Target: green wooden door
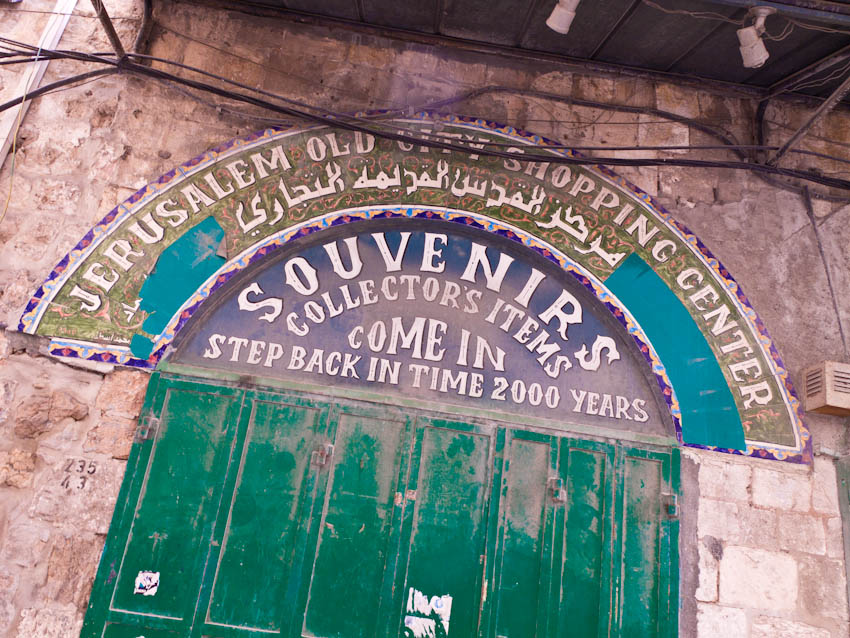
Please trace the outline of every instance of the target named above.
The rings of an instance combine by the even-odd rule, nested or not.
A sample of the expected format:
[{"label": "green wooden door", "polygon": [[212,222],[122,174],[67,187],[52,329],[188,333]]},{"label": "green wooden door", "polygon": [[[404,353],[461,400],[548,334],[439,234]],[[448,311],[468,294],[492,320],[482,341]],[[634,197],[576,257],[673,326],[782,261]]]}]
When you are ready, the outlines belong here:
[{"label": "green wooden door", "polygon": [[399,635],[405,638],[418,638],[422,636],[442,636],[447,626],[452,636],[476,636],[481,614],[482,582],[487,560],[487,516],[495,448],[495,427],[478,427],[458,422],[420,418],[417,423],[409,481],[407,485],[402,557],[397,583],[402,594],[402,620]]},{"label": "green wooden door", "polygon": [[386,635],[389,619],[393,613],[393,580],[398,552],[400,520],[403,509],[403,480],[409,464],[407,443],[411,421],[405,416],[390,409],[339,406],[336,416],[336,430],[323,518],[320,524],[319,541],[313,566],[301,635],[331,638],[366,637]]},{"label": "green wooden door", "polygon": [[231,465],[222,506],[208,562],[200,612],[197,624],[202,636],[225,638],[266,633],[285,635],[293,617],[303,582],[303,558],[306,548],[313,546],[315,531],[310,523],[313,519],[315,498],[325,479],[315,454],[327,445],[327,406],[300,399],[288,399],[275,395],[250,393],[246,399],[237,447],[242,451]]},{"label": "green wooden door", "polygon": [[224,638],[263,636],[327,638],[487,637],[491,638],[676,636],[677,523],[672,507],[678,484],[676,451],[568,438],[490,422],[470,423],[384,406],[316,400],[292,394],[230,388],[177,378],[154,378],[105,549],[82,635],[88,638]]},{"label": "green wooden door", "polygon": [[[232,445],[241,406],[241,394],[235,390],[174,381],[153,394],[151,410],[162,419],[145,417],[143,437],[134,448],[102,559],[99,580],[102,584],[94,590],[83,635],[102,635],[108,638],[136,637],[143,628],[147,636],[189,636],[224,485],[222,480],[233,451]],[[98,627],[92,625],[88,618],[96,619]]]},{"label": "green wooden door", "polygon": [[678,522],[671,507],[678,485],[678,451],[641,449],[629,446],[510,430],[505,448],[500,497],[496,568],[493,578],[494,599],[490,623],[480,633],[497,638],[549,637],[592,638],[670,637],[676,635],[676,595]]}]

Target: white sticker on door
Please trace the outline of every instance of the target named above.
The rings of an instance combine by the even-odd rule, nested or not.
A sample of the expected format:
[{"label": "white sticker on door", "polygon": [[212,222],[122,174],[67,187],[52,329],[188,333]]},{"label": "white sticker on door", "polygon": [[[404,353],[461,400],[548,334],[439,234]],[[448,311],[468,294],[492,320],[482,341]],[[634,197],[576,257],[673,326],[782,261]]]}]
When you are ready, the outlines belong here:
[{"label": "white sticker on door", "polygon": [[157,592],[160,581],[160,572],[140,571],[135,579],[134,594],[141,594],[145,596],[154,596]]},{"label": "white sticker on door", "polygon": [[448,634],[452,603],[451,595],[433,596],[429,597],[421,592],[411,587],[409,591],[406,605],[404,621],[403,638],[446,638]]}]

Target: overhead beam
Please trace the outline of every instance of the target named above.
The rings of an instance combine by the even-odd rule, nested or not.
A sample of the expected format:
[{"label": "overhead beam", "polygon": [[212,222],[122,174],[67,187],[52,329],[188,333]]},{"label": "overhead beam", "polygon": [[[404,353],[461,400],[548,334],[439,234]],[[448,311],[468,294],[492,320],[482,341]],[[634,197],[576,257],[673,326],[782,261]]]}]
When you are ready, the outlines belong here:
[{"label": "overhead beam", "polygon": [[103,0],[90,0],[111,44],[119,60],[125,57],[126,53],[122,44],[115,30],[111,20],[103,4]]},{"label": "overhead beam", "polygon": [[833,109],[836,105],[850,90],[850,75],[848,75],[838,88],[825,100],[808,121],[795,132],[766,163],[774,167],[782,157],[797,144],[801,141],[813,126]]},{"label": "overhead beam", "polygon": [[[432,46],[443,46],[471,53],[501,56],[507,58],[562,65],[575,71],[624,76],[677,84],[739,97],[761,98],[765,96],[765,89],[735,83],[660,71],[653,71],[625,65],[595,61],[559,54],[504,45],[416,31],[409,29],[370,24],[348,19],[331,17],[310,12],[295,10],[248,0],[177,0],[195,4],[258,16],[275,17],[323,27],[340,27],[352,29],[378,37],[389,38]],[[810,102],[811,98],[804,96],[794,96],[803,101]]]},{"label": "overhead beam", "polygon": [[846,26],[850,24],[850,5],[842,3],[829,2],[820,0],[710,0],[713,4],[718,4],[749,8],[756,6],[764,6],[773,8],[785,15],[829,24]]},{"label": "overhead beam", "polygon": [[850,44],[816,61],[804,68],[794,72],[776,82],[768,88],[768,96],[772,97],[784,91],[792,85],[809,78],[838,64],[845,61],[850,60]]},{"label": "overhead beam", "polygon": [[541,0],[532,0],[529,4],[521,25],[518,35],[515,41],[515,45],[521,48],[526,38],[531,25],[532,18]]},{"label": "overhead beam", "polygon": [[642,3],[642,0],[634,0],[630,6],[623,13],[617,21],[605,35],[590,54],[588,58],[593,60],[616,33],[628,20]]}]

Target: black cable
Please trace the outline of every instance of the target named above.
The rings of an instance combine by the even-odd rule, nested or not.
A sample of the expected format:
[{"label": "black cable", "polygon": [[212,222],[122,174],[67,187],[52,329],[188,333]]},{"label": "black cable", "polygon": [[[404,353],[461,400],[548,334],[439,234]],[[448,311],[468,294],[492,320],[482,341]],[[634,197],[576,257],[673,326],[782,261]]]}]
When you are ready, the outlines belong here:
[{"label": "black cable", "polygon": [[590,165],[605,164],[615,166],[669,166],[740,169],[801,179],[831,187],[850,190],[850,181],[823,176],[813,172],[742,162],[696,160],[684,158],[653,158],[633,159],[608,157],[594,158],[569,157],[558,155],[520,154],[478,148],[426,138],[414,138],[408,135],[376,130],[362,124],[299,111],[290,107],[280,106],[264,100],[224,89],[193,80],[179,77],[161,70],[142,66],[129,61],[124,67],[126,71],[163,80],[168,80],[224,97],[250,104],[323,125],[328,125],[352,131],[364,133],[399,142],[418,144],[431,148],[530,162],[534,161],[572,165]]},{"label": "black cable", "polygon": [[25,95],[0,104],[0,112],[21,104],[26,101],[34,99],[52,91],[56,90],[71,84],[99,76],[114,74],[118,72],[118,69],[112,68],[100,69],[76,75],[48,84],[42,86],[29,92]]},{"label": "black cable", "polygon": [[[459,144],[419,136],[414,136],[379,130],[363,124],[361,118],[336,113],[317,107],[305,106],[324,113],[316,114],[290,107],[282,106],[260,99],[134,63],[126,58],[117,61],[74,52],[70,57],[114,65],[126,71],[164,81],[170,81],[300,119],[305,119],[321,125],[329,125],[396,141],[417,144],[432,148],[526,161],[539,161],[572,165],[587,165],[606,164],[616,166],[670,166],[743,169],[766,175],[779,175],[808,181],[839,189],[850,190],[850,181],[823,176],[815,172],[769,166],[748,162],[712,161],[681,158],[648,158],[634,159],[601,157],[589,158],[510,153]],[[650,114],[688,124],[719,137],[731,147],[735,142],[708,126],[689,118],[656,109],[602,104],[544,92],[528,91],[529,95],[600,108]],[[454,98],[435,103],[442,106],[490,92],[513,92],[517,90],[507,87],[490,86],[475,90]],[[36,97],[71,82],[97,75],[99,72],[91,72],[46,86],[29,96]],[[231,84],[239,84],[225,78],[177,63],[172,63],[185,68]],[[297,102],[242,85],[246,88],[290,103]],[[21,98],[0,106],[0,111],[22,102]],[[151,58],[151,56],[134,55],[140,58]],[[100,70],[101,75],[111,70]],[[14,42],[1,38],[0,41]]]}]

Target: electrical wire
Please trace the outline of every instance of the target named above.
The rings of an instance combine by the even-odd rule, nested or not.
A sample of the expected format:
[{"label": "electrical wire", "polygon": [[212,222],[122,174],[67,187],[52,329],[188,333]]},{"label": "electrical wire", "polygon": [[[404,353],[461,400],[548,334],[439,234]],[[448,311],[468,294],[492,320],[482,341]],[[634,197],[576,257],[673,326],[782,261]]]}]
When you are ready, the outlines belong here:
[{"label": "electrical wire", "polygon": [[763,38],[771,41],[780,41],[784,40],[792,34],[794,30],[795,24],[789,21],[788,21],[783,29],[783,31],[777,35],[771,35],[769,32],[765,31],[762,35]]},{"label": "electrical wire", "polygon": [[[524,153],[520,159],[517,154],[484,147],[477,143],[467,144],[460,140],[450,142],[438,136],[429,137],[416,130],[413,135],[381,129],[380,122],[356,116],[347,115],[308,105],[308,110],[299,108],[302,103],[267,92],[250,89],[252,93],[261,93],[290,105],[285,106],[249,95],[179,76],[123,59],[119,61],[77,53],[75,57],[112,65],[117,68],[100,70],[83,74],[43,87],[30,98],[98,74],[121,71],[165,82],[171,82],[299,119],[359,132],[397,141],[446,150],[487,156],[576,165],[607,164],[617,166],[675,166],[742,169],[765,175],[775,175],[805,180],[835,188],[850,190],[850,181],[825,176],[815,172],[761,165],[750,161],[713,161],[684,158],[631,158],[597,157],[591,158],[563,155],[551,155],[548,146],[538,146],[545,154]],[[633,110],[665,113],[654,109],[606,105],[612,110]],[[187,69],[232,84],[239,84],[225,78],[183,65]],[[484,91],[516,91],[506,87],[485,87]],[[687,122],[691,119],[669,113],[673,121]],[[0,106],[1,111],[23,101],[18,99]],[[449,100],[458,101],[472,93],[482,93],[481,89]],[[586,101],[556,96],[577,103]],[[552,94],[537,92],[529,93],[548,97]],[[152,56],[131,55],[127,57],[148,58]],[[694,121],[699,127],[711,128]]]},{"label": "electrical wire", "polygon": [[850,30],[837,29],[804,22],[792,17],[782,16],[795,25],[805,29],[825,33],[845,35],[850,35]]},{"label": "electrical wire", "polygon": [[793,85],[789,90],[799,90],[807,88],[818,88],[836,80],[846,74],[850,68],[850,60],[844,66],[831,72],[828,76],[816,80],[806,81],[806,78],[801,79],[799,83]]},{"label": "electrical wire", "polygon": [[739,20],[733,19],[718,13],[710,12],[700,12],[678,9],[670,9],[650,0],[642,0],[643,4],[668,14],[681,15],[686,15],[694,18],[721,21],[741,26],[745,23],[745,19]]},{"label": "electrical wire", "polygon": [[[96,14],[88,14],[77,12],[60,12],[45,10],[39,10],[19,8],[12,6],[4,6],[0,5],[0,11],[15,13],[25,13],[49,15],[61,15],[86,19],[99,19]],[[110,15],[110,19],[115,20],[126,20],[139,21],[143,18],[136,16],[120,16]]]}]

